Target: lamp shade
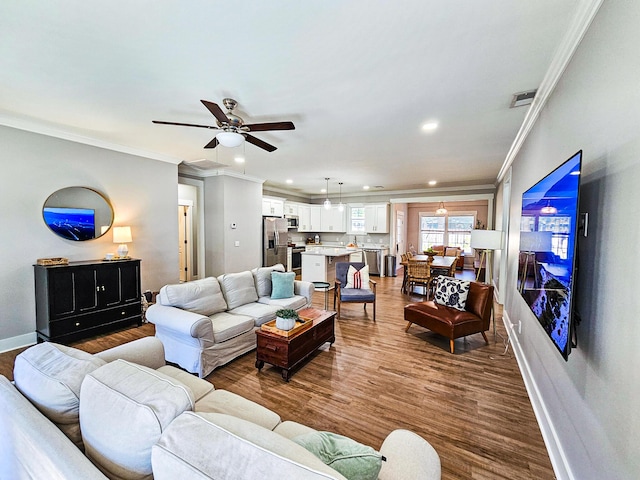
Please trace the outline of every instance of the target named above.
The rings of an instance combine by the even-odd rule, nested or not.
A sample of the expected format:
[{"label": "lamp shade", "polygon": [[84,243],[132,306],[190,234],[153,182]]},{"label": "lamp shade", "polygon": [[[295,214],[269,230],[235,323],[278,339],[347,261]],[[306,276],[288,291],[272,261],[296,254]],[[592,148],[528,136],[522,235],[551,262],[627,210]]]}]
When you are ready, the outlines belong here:
[{"label": "lamp shade", "polygon": [[113,243],[117,243],[119,244],[132,242],[131,230],[130,226],[122,226],[118,227],[113,227]]},{"label": "lamp shade", "polygon": [[520,251],[525,252],[548,252],[552,250],[552,232],[548,231],[537,231],[533,232],[520,232]]},{"label": "lamp shade", "polygon": [[216,138],[220,144],[226,147],[236,147],[241,145],[244,140],[244,136],[236,132],[232,132],[222,131],[216,135]]},{"label": "lamp shade", "polygon": [[490,250],[498,250],[502,249],[503,233],[502,231],[492,230],[474,230],[471,231],[470,247],[475,249]]}]

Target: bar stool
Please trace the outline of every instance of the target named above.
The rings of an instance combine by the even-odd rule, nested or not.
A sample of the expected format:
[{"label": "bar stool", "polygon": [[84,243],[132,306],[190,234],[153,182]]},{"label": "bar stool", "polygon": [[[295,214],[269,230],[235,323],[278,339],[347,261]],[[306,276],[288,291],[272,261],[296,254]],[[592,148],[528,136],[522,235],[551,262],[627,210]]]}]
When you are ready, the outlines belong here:
[{"label": "bar stool", "polygon": [[324,310],[328,310],[328,292],[330,285],[331,284],[327,282],[317,281],[316,282],[312,282],[312,283],[316,289],[320,290],[324,290]]}]

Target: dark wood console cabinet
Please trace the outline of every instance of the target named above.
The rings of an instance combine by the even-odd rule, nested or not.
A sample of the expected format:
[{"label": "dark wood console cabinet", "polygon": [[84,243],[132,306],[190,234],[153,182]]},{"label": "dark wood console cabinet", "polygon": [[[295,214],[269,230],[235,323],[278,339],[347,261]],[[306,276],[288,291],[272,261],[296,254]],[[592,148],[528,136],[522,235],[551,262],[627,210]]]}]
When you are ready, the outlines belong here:
[{"label": "dark wood console cabinet", "polygon": [[35,264],[36,330],[38,341],[54,341],[60,343],[72,341],[133,323],[141,326],[142,320],[140,275],[140,260],[136,259],[115,261],[96,261],[72,262],[67,265],[43,266]]}]

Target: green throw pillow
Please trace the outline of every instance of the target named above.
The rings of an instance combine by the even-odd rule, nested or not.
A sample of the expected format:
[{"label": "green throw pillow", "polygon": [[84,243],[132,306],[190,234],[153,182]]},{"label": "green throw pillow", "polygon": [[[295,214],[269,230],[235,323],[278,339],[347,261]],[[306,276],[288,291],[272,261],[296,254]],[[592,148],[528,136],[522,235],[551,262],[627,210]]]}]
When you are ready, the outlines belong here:
[{"label": "green throw pillow", "polygon": [[271,299],[284,299],[294,297],[294,288],[295,272],[289,272],[285,273],[273,271],[271,274],[272,284],[272,288]]},{"label": "green throw pillow", "polygon": [[382,467],[383,456],[372,448],[340,435],[329,432],[318,431],[291,438],[294,442],[302,446],[320,459],[327,465],[337,471],[349,480],[376,480]]}]

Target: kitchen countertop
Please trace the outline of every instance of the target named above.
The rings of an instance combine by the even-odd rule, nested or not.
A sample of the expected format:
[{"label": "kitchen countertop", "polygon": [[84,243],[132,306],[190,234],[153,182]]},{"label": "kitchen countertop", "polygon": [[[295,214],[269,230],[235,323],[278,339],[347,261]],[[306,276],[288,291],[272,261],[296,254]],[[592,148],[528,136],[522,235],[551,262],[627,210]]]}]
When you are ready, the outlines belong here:
[{"label": "kitchen countertop", "polygon": [[322,246],[318,247],[314,247],[304,252],[301,252],[302,255],[313,255],[328,256],[332,257],[349,255],[353,253],[361,251],[361,249],[359,248],[335,247]]}]

